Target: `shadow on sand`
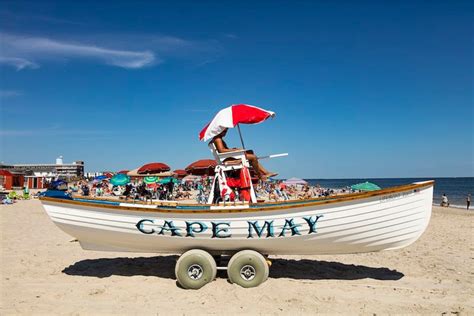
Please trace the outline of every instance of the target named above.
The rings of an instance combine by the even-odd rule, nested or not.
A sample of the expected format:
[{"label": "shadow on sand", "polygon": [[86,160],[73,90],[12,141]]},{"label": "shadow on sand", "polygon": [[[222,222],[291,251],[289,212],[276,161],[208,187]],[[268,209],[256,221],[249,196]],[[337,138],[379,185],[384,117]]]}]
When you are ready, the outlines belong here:
[{"label": "shadow on sand", "polygon": [[[270,278],[286,278],[306,280],[353,280],[369,278],[379,280],[398,280],[402,278],[404,274],[395,270],[391,270],[387,268],[376,268],[359,265],[353,265],[335,262],[321,261],[302,259],[303,260],[281,259],[273,259],[270,271]],[[163,278],[175,279],[174,270],[178,256],[159,256],[155,257],[119,258],[106,258],[85,260],[79,261],[61,271],[68,275],[93,277],[102,278],[109,277],[113,275],[126,276],[151,276]],[[221,272],[220,276],[225,277]]]}]

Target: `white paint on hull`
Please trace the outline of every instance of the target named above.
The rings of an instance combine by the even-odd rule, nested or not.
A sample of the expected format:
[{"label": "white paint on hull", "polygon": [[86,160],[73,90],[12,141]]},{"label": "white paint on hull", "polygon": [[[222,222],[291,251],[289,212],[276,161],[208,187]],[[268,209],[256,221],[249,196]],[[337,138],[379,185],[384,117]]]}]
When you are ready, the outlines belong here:
[{"label": "white paint on hull", "polygon": [[[412,190],[398,194],[390,194],[343,202],[268,211],[249,211],[247,204],[245,212],[225,213],[168,213],[132,211],[70,204],[53,201],[42,201],[48,214],[55,224],[65,232],[78,239],[84,249],[107,251],[124,251],[158,253],[180,253],[193,248],[199,248],[217,252],[233,252],[243,249],[253,249],[266,254],[333,254],[367,252],[405,247],[417,240],[427,227],[431,215],[433,187],[429,186],[416,190]],[[153,221],[153,226],[148,220],[143,228],[147,231],[154,229],[159,231],[164,220],[172,221],[182,236],[171,236],[170,231],[161,236],[157,233],[147,234],[140,232],[136,226],[139,221],[145,219]],[[260,238],[253,232],[253,238],[249,238],[249,221],[258,221],[261,227],[265,221],[273,221],[274,237],[266,237],[266,230]],[[212,238],[211,222],[229,222],[231,238]],[[195,233],[195,237],[186,237],[186,222],[204,222],[209,228],[201,233]],[[292,219],[298,226],[300,235],[291,236],[291,232],[287,230],[285,236],[278,237],[287,219]],[[314,217],[321,215],[316,225],[316,233],[309,234],[309,225],[302,217]]]}]

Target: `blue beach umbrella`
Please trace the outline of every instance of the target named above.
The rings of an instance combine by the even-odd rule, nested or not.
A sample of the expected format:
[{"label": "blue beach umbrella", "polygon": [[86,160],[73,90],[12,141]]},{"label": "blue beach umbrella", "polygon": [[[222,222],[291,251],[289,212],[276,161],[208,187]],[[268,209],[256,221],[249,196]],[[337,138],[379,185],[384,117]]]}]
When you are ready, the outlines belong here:
[{"label": "blue beach umbrella", "polygon": [[108,179],[108,177],[104,175],[102,175],[95,177],[94,180],[101,181],[107,179]]},{"label": "blue beach umbrella", "polygon": [[130,183],[130,177],[124,174],[116,174],[111,178],[110,183],[117,186],[125,185],[129,183]]},{"label": "blue beach umbrella", "polygon": [[162,179],[158,181],[158,183],[163,184],[167,184],[171,182],[176,183],[174,184],[179,183],[179,180],[175,178],[171,177],[167,177],[167,178]]}]

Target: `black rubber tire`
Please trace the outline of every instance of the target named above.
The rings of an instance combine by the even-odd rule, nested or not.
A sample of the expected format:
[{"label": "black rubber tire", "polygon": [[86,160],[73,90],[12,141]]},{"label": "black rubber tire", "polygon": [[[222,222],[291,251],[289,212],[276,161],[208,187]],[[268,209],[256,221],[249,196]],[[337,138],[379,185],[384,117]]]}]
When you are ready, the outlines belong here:
[{"label": "black rubber tire", "polygon": [[[229,262],[227,270],[228,277],[230,282],[237,284],[245,288],[257,287],[268,279],[269,271],[269,266],[262,254],[252,250],[242,250],[232,256]],[[242,274],[242,270],[246,269],[251,270],[253,276],[245,278]]]},{"label": "black rubber tire", "polygon": [[[217,267],[214,258],[206,251],[199,249],[192,249],[181,255],[176,264],[175,269],[175,274],[178,282],[184,289],[198,289],[215,279],[217,272]],[[193,266],[200,270],[200,276],[194,278],[189,275],[188,270],[192,269]]]}]

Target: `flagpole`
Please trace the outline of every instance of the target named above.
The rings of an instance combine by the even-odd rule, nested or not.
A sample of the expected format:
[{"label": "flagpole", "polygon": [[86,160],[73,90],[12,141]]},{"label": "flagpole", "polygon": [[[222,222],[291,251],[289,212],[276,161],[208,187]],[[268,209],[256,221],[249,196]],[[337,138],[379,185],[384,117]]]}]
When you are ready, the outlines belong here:
[{"label": "flagpole", "polygon": [[243,149],[245,149],[245,147],[242,136],[240,126],[241,125],[237,124],[239,134],[241,142]]}]

